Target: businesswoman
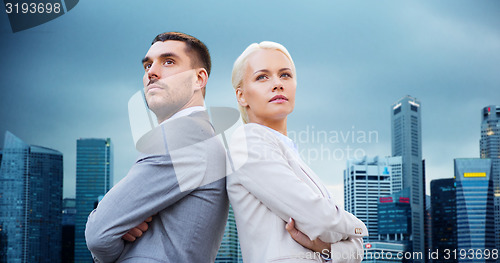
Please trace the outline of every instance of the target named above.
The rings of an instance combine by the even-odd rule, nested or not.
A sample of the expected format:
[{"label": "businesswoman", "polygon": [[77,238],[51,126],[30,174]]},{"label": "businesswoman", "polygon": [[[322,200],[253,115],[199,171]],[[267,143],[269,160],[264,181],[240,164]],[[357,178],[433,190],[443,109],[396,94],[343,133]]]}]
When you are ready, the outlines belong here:
[{"label": "businesswoman", "polygon": [[294,63],[287,49],[278,43],[266,41],[252,44],[235,61],[232,74],[232,82],[244,124],[233,134],[229,150],[231,166],[227,179],[228,193],[235,215],[244,263],[279,262],[323,262],[331,259],[335,262],[360,262],[362,258],[362,236],[368,235],[366,226],[357,218],[336,205],[325,186],[316,174],[302,161],[294,142],[287,137],[287,117],[294,109],[297,79]]}]

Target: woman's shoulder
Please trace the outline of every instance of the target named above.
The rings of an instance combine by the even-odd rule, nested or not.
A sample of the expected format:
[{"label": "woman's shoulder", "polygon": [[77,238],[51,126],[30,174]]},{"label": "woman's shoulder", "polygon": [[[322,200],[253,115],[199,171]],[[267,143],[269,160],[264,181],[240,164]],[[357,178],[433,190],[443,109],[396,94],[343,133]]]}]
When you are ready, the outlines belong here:
[{"label": "woman's shoulder", "polygon": [[234,131],[232,138],[232,142],[235,143],[245,142],[249,143],[266,142],[276,142],[277,138],[275,134],[268,128],[262,125],[254,123],[249,123],[241,126]]}]

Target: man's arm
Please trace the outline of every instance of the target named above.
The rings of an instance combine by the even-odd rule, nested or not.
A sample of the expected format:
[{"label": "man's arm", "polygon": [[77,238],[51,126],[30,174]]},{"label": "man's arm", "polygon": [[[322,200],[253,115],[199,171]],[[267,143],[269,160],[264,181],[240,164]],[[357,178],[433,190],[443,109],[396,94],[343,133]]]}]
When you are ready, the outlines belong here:
[{"label": "man's arm", "polygon": [[122,236],[122,239],[126,241],[133,242],[138,238],[142,236],[143,233],[147,231],[149,227],[148,223],[152,221],[152,217],[149,217],[143,222],[134,228],[130,230],[126,234]]},{"label": "man's arm", "polygon": [[[206,154],[207,154],[206,144],[198,143],[201,139],[196,137],[194,143],[184,143],[183,147],[170,148],[168,152],[162,155],[153,155],[144,157],[134,164],[127,176],[111,189],[100,202],[98,206],[89,216],[85,233],[88,247],[94,256],[103,262],[111,262],[116,260],[123,251],[125,241],[121,238],[128,232],[142,223],[149,217],[176,203],[180,199],[187,195],[200,185],[205,173],[207,162]],[[193,137],[191,133],[179,138],[170,135],[165,141],[176,139],[176,145],[182,140],[189,142]],[[180,182],[194,187],[181,188]],[[163,139],[156,142],[165,146]]]}]

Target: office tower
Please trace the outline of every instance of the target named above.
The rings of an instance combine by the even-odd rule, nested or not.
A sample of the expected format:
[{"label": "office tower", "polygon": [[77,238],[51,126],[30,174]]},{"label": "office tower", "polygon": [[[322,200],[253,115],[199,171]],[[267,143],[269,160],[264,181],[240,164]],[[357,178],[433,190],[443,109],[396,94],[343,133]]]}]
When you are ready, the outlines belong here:
[{"label": "office tower", "polygon": [[62,223],[62,245],[61,262],[69,263],[74,262],[74,256],[75,226],[76,206],[76,202],[74,198],[63,198]]},{"label": "office tower", "polygon": [[392,243],[399,243],[407,246],[410,244],[411,224],[411,217],[407,217],[411,210],[410,199],[410,189],[407,188],[403,190],[392,194],[391,195],[379,197],[377,202],[378,210],[378,215],[377,219],[381,227],[378,232],[379,240]]},{"label": "office tower", "polygon": [[[467,158],[454,160],[456,184],[457,233],[457,248],[459,251],[473,249],[470,251],[482,250],[488,250],[491,252],[495,247],[494,211],[493,190],[493,180],[491,180],[492,163],[491,159]],[[495,262],[494,259],[485,260],[484,256],[481,260],[476,257],[462,259],[460,256],[457,262]]]},{"label": "office tower", "polygon": [[480,158],[490,158],[492,161],[492,173],[491,175],[494,185],[495,220],[496,234],[496,247],[500,248],[500,106],[490,105],[491,106],[484,107],[482,111],[481,136],[480,143]]},{"label": "office tower", "polygon": [[[392,156],[402,156],[403,178],[403,188],[410,188],[412,233],[412,246],[411,251],[418,252],[425,252],[424,217],[425,182],[423,180],[421,130],[421,103],[415,98],[408,96],[401,99],[392,105],[391,114],[392,148]],[[420,259],[414,261],[422,262]]]},{"label": "office tower", "polygon": [[242,260],[241,251],[239,243],[237,231],[236,224],[234,216],[234,212],[231,206],[230,206],[228,215],[228,219],[226,225],[224,234],[221,245],[216,258],[215,263],[239,263],[243,262]]},{"label": "office tower", "polygon": [[107,139],[77,139],[77,146],[76,179],[76,205],[75,228],[75,263],[83,263],[92,262],[91,254],[86,245],[84,233],[88,216],[95,207],[98,201],[99,197],[104,195],[112,186],[113,181],[112,162],[112,146],[111,141],[108,137]]},{"label": "office tower", "polygon": [[365,223],[368,229],[369,236],[364,238],[364,242],[369,242],[378,240],[378,231],[379,225],[378,221],[377,202],[380,196],[384,196],[400,190],[401,184],[401,157],[392,157],[378,158],[380,157],[369,158],[365,156],[362,160],[348,160],[346,170],[344,170],[344,204],[345,210],[350,212],[356,216]]},{"label": "office tower", "polygon": [[377,206],[378,214],[377,219],[379,224],[378,235],[378,240],[365,243],[365,254],[363,262],[370,263],[404,262],[408,260],[404,258],[398,258],[398,255],[404,255],[406,248],[409,244],[411,223],[409,215],[410,208],[409,188],[386,196],[378,197]]},{"label": "office tower", "polygon": [[447,179],[437,179],[431,181],[431,196],[432,218],[432,251],[439,250],[438,258],[433,261],[437,263],[449,263],[457,262],[457,260],[453,258],[444,259],[445,254],[443,253],[446,249],[452,251],[457,248],[457,228],[456,193],[455,178],[449,178]]},{"label": "office tower", "polygon": [[41,262],[60,262],[61,244],[61,221],[63,174],[63,157],[60,152],[47,148],[27,144],[11,133],[6,131],[0,173],[0,248],[1,262],[18,262],[22,263]]}]

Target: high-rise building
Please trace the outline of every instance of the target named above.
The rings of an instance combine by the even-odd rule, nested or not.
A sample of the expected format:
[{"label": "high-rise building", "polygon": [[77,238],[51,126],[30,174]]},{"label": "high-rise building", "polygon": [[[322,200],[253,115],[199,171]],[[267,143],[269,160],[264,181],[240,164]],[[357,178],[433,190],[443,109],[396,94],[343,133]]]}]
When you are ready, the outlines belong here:
[{"label": "high-rise building", "polygon": [[63,198],[62,223],[62,245],[61,262],[68,263],[74,262],[74,256],[75,226],[76,206],[76,202],[74,198]]},{"label": "high-rise building", "polygon": [[228,219],[226,225],[224,234],[221,245],[216,258],[215,263],[239,263],[243,262],[242,259],[241,252],[234,215],[234,211],[230,205],[228,216]]},{"label": "high-rise building", "polygon": [[[456,189],[457,229],[457,247],[458,251],[482,251],[487,250],[491,252],[495,247],[494,211],[493,190],[493,181],[491,177],[492,165],[491,159],[468,158],[454,159],[455,171]],[[458,262],[496,262],[490,257],[489,259],[475,257],[458,257]]]},{"label": "high-rise building", "polygon": [[378,241],[378,230],[379,226],[377,204],[379,197],[388,195],[401,190],[401,157],[392,157],[378,158],[380,157],[369,158],[365,156],[362,160],[348,160],[346,170],[344,170],[344,204],[345,210],[350,212],[364,222],[368,228],[369,236],[364,238],[364,242]]},{"label": "high-rise building", "polygon": [[[424,175],[422,164],[421,116],[421,104],[417,99],[407,95],[392,105],[391,112],[392,152],[392,156],[402,156],[403,178],[403,188],[410,188],[411,210],[411,217],[412,247],[411,251],[425,253],[425,232],[424,228],[425,200],[425,183],[423,180]],[[424,260],[413,260],[417,262],[421,262]]]},{"label": "high-rise building", "polygon": [[11,133],[6,131],[0,173],[0,252],[1,262],[17,262],[21,263],[42,262],[60,262],[61,244],[61,221],[63,174],[63,157],[60,152],[47,148],[27,144]]},{"label": "high-rise building", "polygon": [[446,179],[440,179],[432,180],[431,184],[432,230],[432,251],[438,251],[438,258],[433,260],[436,263],[451,263],[458,261],[454,258],[445,258],[445,250],[448,249],[451,251],[457,249],[457,222],[456,199],[456,193],[455,178],[448,178]]},{"label": "high-rise building", "polygon": [[482,111],[481,136],[480,143],[480,158],[490,158],[492,162],[492,172],[491,176],[494,184],[495,221],[496,233],[496,247],[500,248],[500,106],[490,105],[491,106],[484,107]]},{"label": "high-rise building", "polygon": [[396,243],[403,244],[405,250],[411,243],[410,237],[411,231],[411,217],[408,216],[411,210],[410,201],[410,189],[408,188],[392,194],[388,196],[384,196],[379,198],[377,203],[378,207],[378,219],[379,224],[384,227],[378,230],[379,240],[390,243]]},{"label": "high-rise building", "polygon": [[77,139],[76,181],[76,205],[75,228],[75,263],[83,263],[92,262],[91,254],[86,245],[84,233],[88,216],[95,207],[98,201],[99,197],[104,195],[112,187],[113,179],[113,169],[112,146],[111,141],[108,137],[107,139]]}]

